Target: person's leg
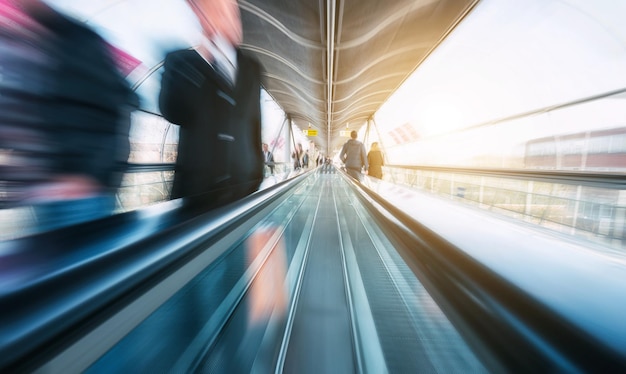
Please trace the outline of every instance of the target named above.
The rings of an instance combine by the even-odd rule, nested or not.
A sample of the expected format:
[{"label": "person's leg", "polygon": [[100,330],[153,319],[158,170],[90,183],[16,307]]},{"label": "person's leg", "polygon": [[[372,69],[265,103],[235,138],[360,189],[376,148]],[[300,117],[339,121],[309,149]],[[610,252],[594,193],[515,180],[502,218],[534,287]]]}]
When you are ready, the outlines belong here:
[{"label": "person's leg", "polygon": [[348,175],[360,182],[361,182],[361,175],[360,171],[356,170],[357,169],[346,168]]}]

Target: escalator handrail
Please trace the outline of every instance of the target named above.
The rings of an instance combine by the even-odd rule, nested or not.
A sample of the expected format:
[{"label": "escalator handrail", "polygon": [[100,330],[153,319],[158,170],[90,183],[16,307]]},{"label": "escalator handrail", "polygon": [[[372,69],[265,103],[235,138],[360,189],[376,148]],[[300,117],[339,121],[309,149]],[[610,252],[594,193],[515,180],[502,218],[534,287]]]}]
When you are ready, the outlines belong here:
[{"label": "escalator handrail", "polygon": [[550,183],[559,183],[611,189],[626,189],[626,174],[618,172],[583,171],[547,170],[514,169],[498,168],[469,168],[445,166],[405,165],[385,165],[387,168],[420,171],[426,171],[457,174],[502,178],[529,180]]},{"label": "escalator handrail", "polygon": [[399,208],[386,201],[383,197],[343,173],[345,178],[386,234],[393,239],[397,249],[446,314],[482,358],[494,371],[549,372],[591,372],[595,371],[612,372],[623,371],[626,366],[626,356],[622,347],[611,346],[594,333],[575,323],[576,318],[550,308],[520,288],[458,248]]},{"label": "escalator handrail", "polygon": [[197,204],[196,200],[181,199],[83,224],[47,233],[0,243],[0,265],[4,271],[0,283],[0,369],[10,371],[27,365],[30,369],[39,361],[45,362],[53,353],[55,344],[60,346],[79,339],[77,326],[89,325],[89,320],[116,301],[135,290],[147,287],[158,278],[164,278],[173,267],[180,267],[213,241],[234,229],[242,222],[261,219],[259,212],[286,196],[298,186],[310,173],[304,173],[246,197],[239,201],[201,214],[184,211],[186,206]]}]

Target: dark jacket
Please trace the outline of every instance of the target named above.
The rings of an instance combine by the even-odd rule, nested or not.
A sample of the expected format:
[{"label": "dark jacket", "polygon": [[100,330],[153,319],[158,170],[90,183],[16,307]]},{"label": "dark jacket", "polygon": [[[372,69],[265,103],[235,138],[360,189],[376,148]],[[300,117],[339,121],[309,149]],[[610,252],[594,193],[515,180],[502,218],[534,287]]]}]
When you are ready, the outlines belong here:
[{"label": "dark jacket", "polygon": [[180,50],[168,54],[165,59],[159,103],[162,114],[169,121],[180,126],[178,154],[171,198],[176,198],[207,193],[207,198],[222,203],[234,201],[257,190],[263,178],[264,161],[262,151],[260,97],[260,64],[238,51],[238,65],[236,83],[233,87],[214,71],[210,65],[194,50]]}]

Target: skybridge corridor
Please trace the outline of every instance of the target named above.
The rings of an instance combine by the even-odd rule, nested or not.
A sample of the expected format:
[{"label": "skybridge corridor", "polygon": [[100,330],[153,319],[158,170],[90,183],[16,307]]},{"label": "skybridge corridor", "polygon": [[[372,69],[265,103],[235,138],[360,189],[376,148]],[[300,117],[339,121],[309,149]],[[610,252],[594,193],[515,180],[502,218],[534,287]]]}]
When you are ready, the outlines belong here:
[{"label": "skybridge corridor", "polygon": [[[23,0],[0,0],[0,373],[342,373],[626,373],[626,22],[626,2],[567,0],[238,0],[243,39],[235,51],[260,65],[260,116],[247,131],[231,134],[242,123],[210,115],[206,128],[222,127],[216,138],[229,144],[251,135],[256,138],[232,152],[215,153],[214,142],[202,148],[217,167],[228,161],[243,167],[262,155],[253,153],[257,145],[273,155],[255,170],[260,186],[242,198],[216,205],[207,191],[178,197],[173,191],[184,127],[167,119],[160,102],[166,57],[173,51],[198,52],[206,41],[190,0],[42,0],[92,30],[108,43],[118,68],[140,103],[129,115],[128,154],[118,165],[124,170],[111,215],[55,229],[38,229],[35,211],[38,202],[18,179],[48,164],[26,163],[19,151],[41,151],[29,132],[14,124],[36,113],[12,104],[26,97],[10,94],[34,87],[16,84],[6,57],[15,55],[15,41],[3,34],[9,27],[29,31],[19,11]],[[381,175],[361,167],[361,180],[351,178],[339,153],[354,131],[367,152],[381,151]],[[222,83],[214,99],[234,107],[238,103]],[[194,85],[204,82],[193,69],[183,71]],[[17,180],[4,178],[7,170],[18,170]],[[69,57],[85,52],[78,44]],[[27,46],[38,41],[24,33]]]}]

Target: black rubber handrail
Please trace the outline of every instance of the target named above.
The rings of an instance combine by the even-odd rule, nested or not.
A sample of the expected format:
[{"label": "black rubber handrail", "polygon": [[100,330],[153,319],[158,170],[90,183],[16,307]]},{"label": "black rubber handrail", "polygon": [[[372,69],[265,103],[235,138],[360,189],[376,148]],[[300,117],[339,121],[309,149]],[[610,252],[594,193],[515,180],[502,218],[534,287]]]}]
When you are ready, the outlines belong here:
[{"label": "black rubber handrail", "polygon": [[46,361],[64,346],[80,338],[78,331],[93,324],[93,317],[134,290],[141,289],[187,262],[206,247],[245,221],[253,219],[260,220],[259,213],[297,187],[301,180],[307,177],[307,173],[255,193],[237,202],[209,211],[204,211],[201,197],[175,200],[144,209],[117,215],[100,220],[30,237],[0,242],[0,372],[29,371]]},{"label": "black rubber handrail", "polygon": [[571,184],[592,187],[615,189],[626,189],[626,173],[610,172],[568,171],[512,169],[494,168],[471,168],[417,165],[385,165],[389,168],[426,171],[492,177],[532,180],[541,182]]},{"label": "black rubber handrail", "polygon": [[[141,173],[154,172],[175,171],[175,163],[144,163],[140,164],[136,163],[128,163],[126,168],[126,172],[131,173]],[[275,162],[272,164],[276,165],[291,164],[284,162]]]},{"label": "black rubber handrail", "polygon": [[127,166],[126,172],[131,173],[157,172],[170,171],[174,171],[175,167],[175,163],[148,163],[144,164],[130,163]]}]

